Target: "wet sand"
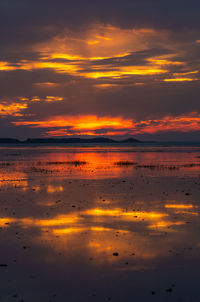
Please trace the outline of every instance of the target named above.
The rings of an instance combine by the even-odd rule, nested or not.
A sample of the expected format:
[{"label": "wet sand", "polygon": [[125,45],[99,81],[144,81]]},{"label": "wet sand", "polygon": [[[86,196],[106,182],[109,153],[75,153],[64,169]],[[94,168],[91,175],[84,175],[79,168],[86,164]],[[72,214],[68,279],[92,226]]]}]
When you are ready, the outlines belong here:
[{"label": "wet sand", "polygon": [[200,301],[199,283],[200,237],[199,205],[200,187],[200,149],[184,148],[178,150],[166,149],[109,148],[38,148],[0,148],[0,238],[1,242],[0,265],[0,301],[48,301],[67,301],[71,302],[100,301]]}]

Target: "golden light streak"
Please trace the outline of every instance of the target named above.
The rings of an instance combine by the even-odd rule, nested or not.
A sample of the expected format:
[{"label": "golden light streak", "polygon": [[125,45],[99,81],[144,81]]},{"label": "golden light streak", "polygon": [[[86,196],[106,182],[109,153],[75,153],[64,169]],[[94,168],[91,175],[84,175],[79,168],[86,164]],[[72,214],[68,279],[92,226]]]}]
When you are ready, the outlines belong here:
[{"label": "golden light streak", "polygon": [[0,65],[0,71],[5,71],[14,70],[17,68],[14,66],[10,65],[10,63],[8,62],[2,62],[1,60]]},{"label": "golden light streak", "polygon": [[[159,67],[155,64],[141,66],[124,66],[114,67],[106,66],[107,71],[95,71],[93,70],[102,68],[102,66],[94,66],[90,67],[90,72],[84,72],[85,65],[80,63],[55,62],[42,60],[40,61],[23,61],[19,62],[16,66],[12,66],[13,70],[26,70],[31,71],[37,69],[51,69],[59,73],[67,73],[78,76],[83,77],[95,79],[107,77],[110,78],[119,78],[123,76],[137,75],[141,75],[146,76],[166,73],[169,71]],[[105,57],[90,57],[92,58],[86,59],[85,64],[89,60],[99,60],[107,58]],[[126,53],[121,55],[117,55],[116,57],[121,57],[129,53]]]},{"label": "golden light streak", "polygon": [[116,88],[114,87],[119,87],[122,85],[114,84],[96,84],[98,85],[94,85],[94,87],[98,88],[102,89],[100,88],[104,89],[109,88],[114,88],[112,87]]},{"label": "golden light streak", "polygon": [[112,71],[102,71],[91,71],[86,73],[82,73],[86,76],[85,77],[94,79],[103,78],[119,78],[123,76],[138,75],[144,76],[147,75],[152,75],[166,73],[168,72],[168,70],[155,67],[151,66],[127,66],[125,67],[124,67],[112,68]]},{"label": "golden light streak", "polygon": [[167,204],[166,203],[165,208],[180,209],[187,209],[194,208],[194,206],[190,204],[186,205],[187,204]]},{"label": "golden light streak", "polygon": [[92,41],[88,41],[87,43],[90,45],[94,45],[100,43],[100,41],[96,40]]},{"label": "golden light streak", "polygon": [[178,221],[172,222],[174,221],[160,221],[156,223],[148,226],[149,229],[157,229],[168,228],[172,226],[176,226],[183,225],[186,223],[183,221]]},{"label": "golden light streak", "polygon": [[21,101],[26,101],[27,103],[30,102],[53,102],[62,101],[64,100],[63,97],[57,96],[47,96],[42,98],[38,96],[34,96],[31,98],[21,97],[17,98]]},{"label": "golden light streak", "polygon": [[167,82],[189,82],[196,81],[199,79],[197,78],[183,78],[179,77],[181,78],[175,78],[165,79],[162,81]]},{"label": "golden light streak", "polygon": [[74,233],[78,233],[88,231],[96,232],[100,232],[111,231],[111,229],[102,227],[68,227],[70,228],[58,229],[53,229],[53,233],[56,235],[62,235]]},{"label": "golden light streak", "polygon": [[194,74],[196,74],[200,72],[198,70],[194,70],[194,71],[183,72],[179,73],[181,72],[177,73],[173,73],[173,76],[177,77],[175,76],[179,77],[178,78],[182,76]]},{"label": "golden light streak", "polygon": [[184,65],[185,63],[186,62],[174,61],[173,61],[165,59],[164,59],[148,58],[147,61],[154,64],[162,66],[163,65]]},{"label": "golden light streak", "polygon": [[54,229],[53,232],[54,235],[64,235],[74,233],[78,233],[83,232],[88,230],[87,228],[83,227],[68,227],[70,228],[58,229]]},{"label": "golden light streak", "polygon": [[81,218],[75,215],[59,215],[51,219],[38,219],[26,218],[19,220],[19,222],[25,225],[30,225],[44,227],[52,227],[66,225],[70,225],[78,222]]},{"label": "golden light streak", "polygon": [[139,212],[140,211],[135,211],[129,212],[123,211],[119,208],[113,209],[112,210],[106,209],[97,208],[95,209],[87,210],[86,213],[87,215],[96,216],[108,216],[126,218],[124,219],[130,218],[135,220],[136,216],[139,219],[145,219],[150,220],[159,219],[163,217],[167,217],[168,215],[168,214],[157,212],[147,212],[143,211]]},{"label": "golden light streak", "polygon": [[36,61],[34,62],[22,62],[17,64],[19,65],[18,69],[24,70],[28,70],[30,71],[36,69],[51,69],[59,73],[68,73],[76,75],[78,71],[79,71],[83,68],[75,64],[71,64],[55,62],[46,61]]},{"label": "golden light streak", "polygon": [[63,59],[71,61],[84,60],[88,58],[81,56],[77,55],[73,55],[65,53],[51,53],[51,54],[45,57],[41,58],[42,59],[44,60],[49,59]]},{"label": "golden light streak", "polygon": [[65,53],[52,53],[45,57],[41,57],[42,60],[59,59],[63,59],[71,61],[85,61],[85,63],[88,61],[94,61],[110,59],[114,57],[115,58],[122,58],[127,56],[130,55],[130,52],[125,52],[123,53],[116,54],[112,57],[113,56],[96,56],[92,57],[88,56],[89,57],[85,56],[73,55]]},{"label": "golden light streak", "polygon": [[63,97],[50,96],[46,96],[46,97],[45,101],[48,102],[62,101],[63,101]]}]

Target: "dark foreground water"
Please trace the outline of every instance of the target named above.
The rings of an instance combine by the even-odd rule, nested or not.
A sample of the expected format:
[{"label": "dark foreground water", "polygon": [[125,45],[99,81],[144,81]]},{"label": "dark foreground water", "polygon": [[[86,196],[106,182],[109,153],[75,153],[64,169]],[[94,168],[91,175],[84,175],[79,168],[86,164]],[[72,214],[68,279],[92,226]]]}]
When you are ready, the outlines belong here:
[{"label": "dark foreground water", "polygon": [[199,218],[200,192],[200,146],[153,146],[133,147],[129,146],[89,147],[40,147],[0,147],[0,301],[23,301],[34,302],[67,301],[71,302],[114,301],[118,302],[141,301],[200,301],[200,222]]}]

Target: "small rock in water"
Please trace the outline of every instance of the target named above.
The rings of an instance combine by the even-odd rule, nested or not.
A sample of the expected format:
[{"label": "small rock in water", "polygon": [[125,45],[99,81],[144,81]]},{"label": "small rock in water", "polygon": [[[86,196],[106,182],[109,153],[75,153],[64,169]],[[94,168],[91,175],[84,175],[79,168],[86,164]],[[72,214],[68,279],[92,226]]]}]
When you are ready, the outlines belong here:
[{"label": "small rock in water", "polygon": [[172,288],[168,288],[167,290],[166,288],[166,292],[172,292],[173,291]]},{"label": "small rock in water", "polygon": [[118,252],[114,252],[113,255],[114,256],[119,256],[119,253]]}]

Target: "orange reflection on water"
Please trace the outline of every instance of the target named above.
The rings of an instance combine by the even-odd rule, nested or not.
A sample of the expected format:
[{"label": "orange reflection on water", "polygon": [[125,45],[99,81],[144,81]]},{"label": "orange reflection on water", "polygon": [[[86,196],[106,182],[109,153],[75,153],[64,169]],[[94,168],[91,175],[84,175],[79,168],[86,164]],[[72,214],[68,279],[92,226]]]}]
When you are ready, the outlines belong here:
[{"label": "orange reflection on water", "polygon": [[28,185],[27,177],[25,173],[16,171],[12,168],[12,170],[11,171],[7,170],[2,171],[0,174],[0,187],[8,186],[17,187],[22,187],[22,186],[26,188]]},{"label": "orange reflection on water", "polygon": [[23,224],[25,226],[29,225],[36,226],[46,227],[59,226],[71,224],[76,223],[82,218],[75,215],[59,215],[54,218],[44,219],[36,219],[28,218],[20,219],[19,222]]},{"label": "orange reflection on water", "polygon": [[58,235],[68,234],[73,233],[80,233],[85,231],[100,232],[111,231],[111,229],[102,227],[68,227],[70,228],[58,229],[53,229],[53,234]]},{"label": "orange reflection on water", "polygon": [[17,220],[13,218],[9,218],[7,217],[5,218],[0,218],[0,227],[8,227],[10,224],[15,222]]},{"label": "orange reflection on water", "polygon": [[[112,148],[114,152],[111,153],[107,152],[99,152],[99,148],[92,148],[94,149],[89,148],[88,153],[86,147],[83,152],[77,153],[71,153],[66,156],[66,153],[57,153],[56,158],[57,164],[53,165],[53,164],[45,166],[45,161],[43,164],[48,170],[49,168],[57,173],[64,173],[68,172],[72,177],[76,176],[77,177],[94,178],[94,176],[98,178],[107,177],[118,177],[123,174],[133,174],[133,166],[125,166],[115,165],[115,162],[119,162],[122,157],[120,152],[117,152],[118,149]],[[49,162],[55,162],[55,154],[48,154],[48,157],[45,158]],[[124,160],[128,160],[130,157],[129,153],[124,153],[123,156]],[[81,164],[81,162],[85,162],[85,164]]]},{"label": "orange reflection on water", "polygon": [[[184,214],[197,216],[200,214],[196,211],[194,211],[195,207],[197,210],[198,208],[198,206],[195,206],[191,204],[167,204],[166,203],[165,208],[169,209],[174,210],[174,213],[179,214]],[[191,211],[192,209],[193,211]]]},{"label": "orange reflection on water", "polygon": [[174,209],[172,208],[177,209],[188,209],[193,208],[195,207],[191,204],[186,205],[188,204],[166,204],[165,206],[166,208],[170,208]]},{"label": "orange reflection on water", "polygon": [[148,228],[153,229],[159,229],[168,228],[172,226],[183,225],[186,223],[183,221],[159,221],[154,224],[148,226]]},{"label": "orange reflection on water", "polygon": [[197,212],[193,212],[182,210],[176,210],[175,213],[178,214],[184,214],[196,216],[199,216],[199,213]]},{"label": "orange reflection on water", "polygon": [[[126,211],[121,208],[95,208],[79,211],[64,215],[57,215],[47,218],[34,218],[30,217],[20,218],[13,218],[5,217],[0,220],[0,226],[9,227],[10,224],[17,224],[23,228],[27,229],[38,228],[41,232],[36,232],[37,234],[33,239],[36,244],[43,245],[47,245],[55,251],[64,251],[68,253],[73,253],[79,251],[81,246],[81,253],[85,253],[87,257],[95,258],[95,263],[99,264],[105,261],[117,263],[119,259],[132,259],[133,257],[139,259],[152,259],[162,255],[166,256],[168,249],[173,247],[176,243],[177,236],[183,236],[186,229],[184,229],[188,216],[184,216],[180,215],[179,219],[172,219],[171,214],[165,212],[166,208],[163,205],[163,211]],[[173,232],[173,238],[167,237],[164,232],[170,233]],[[119,253],[119,257],[112,257],[115,252]],[[155,235],[159,240],[154,241]],[[178,226],[182,227],[181,233]],[[97,217],[101,217],[100,221]],[[151,229],[152,233],[148,233]]]},{"label": "orange reflection on water", "polygon": [[78,233],[88,230],[87,228],[83,227],[68,227],[70,228],[58,229],[53,229],[53,234],[56,235],[62,235],[74,233]]},{"label": "orange reflection on water", "polygon": [[63,190],[63,186],[48,185],[47,190],[48,193],[62,192]]},{"label": "orange reflection on water", "polygon": [[87,215],[96,216],[106,216],[119,217],[123,219],[135,219],[133,218],[145,219],[149,220],[160,219],[163,217],[165,217],[169,215],[165,213],[155,212],[135,211],[129,212],[124,211],[120,208],[112,209],[112,210],[96,208],[97,209],[92,209],[88,210],[85,212]]}]

